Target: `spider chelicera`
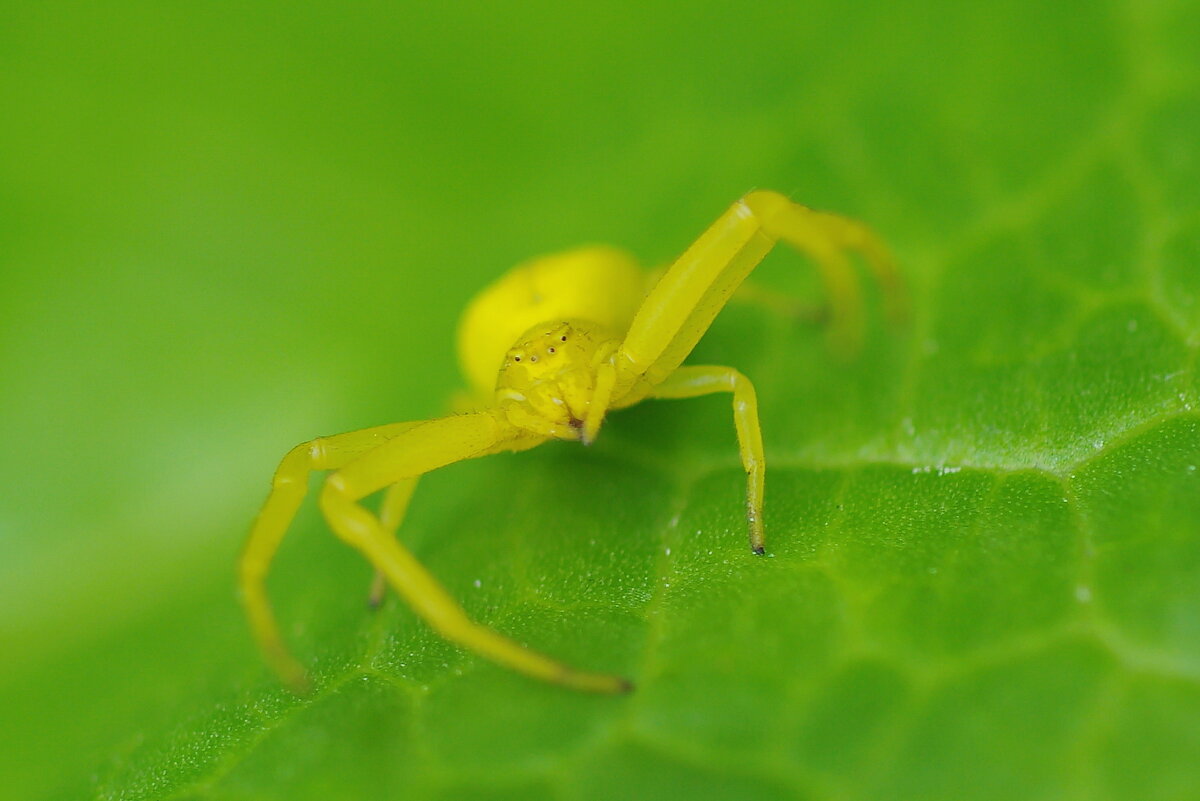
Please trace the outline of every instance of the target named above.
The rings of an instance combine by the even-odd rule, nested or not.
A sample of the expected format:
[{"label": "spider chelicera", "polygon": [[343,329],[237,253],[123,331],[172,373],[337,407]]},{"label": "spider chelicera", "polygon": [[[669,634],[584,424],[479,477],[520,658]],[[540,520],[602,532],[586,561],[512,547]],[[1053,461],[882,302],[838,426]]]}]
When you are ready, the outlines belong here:
[{"label": "spider chelicera", "polygon": [[[536,259],[517,266],[479,294],[467,307],[459,327],[458,351],[476,400],[473,411],[431,420],[395,423],[312,440],[289,450],[274,475],[271,491],[251,530],[239,564],[240,594],[254,634],[265,656],[287,685],[301,692],[307,685],[306,672],[286,648],[265,592],[268,567],[307,490],[309,471],[328,470],[318,502],[333,532],[364,555],[377,571],[375,601],[389,584],[434,630],[460,646],[528,675],[579,690],[605,693],[628,692],[633,683],[619,676],[580,670],[540,654],[471,619],[436,579],[395,536],[419,476],[454,462],[499,452],[526,450],[552,439],[593,442],[607,413],[649,398],[686,398],[721,392],[730,392],[741,459],[747,478],[746,516],[751,551],[762,555],[765,543],[762,517],[765,463],[754,388],[734,367],[680,365],[745,278],[780,239],[800,250],[816,264],[827,293],[832,340],[846,350],[855,349],[863,327],[863,304],[858,278],[846,255],[859,254],[879,282],[892,312],[900,310],[902,292],[892,260],[883,243],[861,222],[804,207],[773,191],[752,191],[737,201],[652,283],[630,255],[614,248],[590,247]],[[379,513],[371,513],[359,501],[385,489]]]}]

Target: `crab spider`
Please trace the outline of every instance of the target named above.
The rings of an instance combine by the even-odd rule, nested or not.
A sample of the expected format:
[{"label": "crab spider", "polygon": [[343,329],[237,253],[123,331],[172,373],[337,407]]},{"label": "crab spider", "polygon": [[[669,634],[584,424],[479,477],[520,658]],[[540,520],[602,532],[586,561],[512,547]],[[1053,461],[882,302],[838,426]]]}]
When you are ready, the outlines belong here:
[{"label": "crab spider", "polygon": [[[458,345],[461,364],[477,398],[473,411],[432,420],[391,424],[307,441],[286,454],[274,475],[271,491],[252,528],[238,566],[241,596],[253,633],[266,658],[287,685],[300,692],[307,686],[306,673],[283,642],[266,594],[265,578],[272,559],[305,494],[311,470],[330,470],[319,496],[319,505],[333,531],[377,568],[376,598],[385,580],[435,631],[460,646],[527,675],[583,691],[613,693],[631,690],[632,683],[618,676],[579,670],[538,653],[471,619],[428,570],[394,537],[419,476],[445,465],[498,452],[525,450],[552,439],[594,442],[607,413],[649,398],[686,398],[730,392],[741,459],[747,478],[746,517],[751,551],[762,555],[765,543],[762,517],[765,463],[753,384],[733,367],[681,365],[732,293],[780,239],[812,258],[829,295],[832,339],[845,350],[854,350],[861,334],[863,305],[858,280],[846,254],[859,254],[882,286],[891,312],[901,312],[900,283],[885,246],[863,223],[806,208],[773,191],[753,191],[732,204],[646,291],[647,276],[628,254],[612,248],[591,247],[540,258],[518,266],[482,292],[469,304],[460,323]],[[386,489],[378,514],[370,512],[359,501]]]}]

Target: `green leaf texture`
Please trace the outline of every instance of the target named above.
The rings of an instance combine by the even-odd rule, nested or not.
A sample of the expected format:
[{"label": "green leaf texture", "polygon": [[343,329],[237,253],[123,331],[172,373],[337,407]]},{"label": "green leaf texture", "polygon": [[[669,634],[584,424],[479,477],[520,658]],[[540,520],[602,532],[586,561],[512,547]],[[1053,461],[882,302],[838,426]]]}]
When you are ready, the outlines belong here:
[{"label": "green leaf texture", "polygon": [[[0,798],[238,801],[253,799],[811,799],[815,801],[1193,799],[1200,796],[1200,59],[1200,5],[1131,1],[1107,3],[604,3],[573,11],[560,4],[120,4],[7,7],[0,44],[0,374]],[[612,417],[592,449],[562,444],[455,465],[423,480],[401,535],[477,619],[575,665],[629,674],[639,687],[626,698],[585,697],[511,674],[441,641],[397,599],[368,610],[369,566],[333,538],[311,504],[298,517],[270,585],[289,638],[318,681],[310,699],[281,691],[255,653],[234,596],[233,561],[279,456],[313,435],[441,414],[455,386],[455,317],[472,293],[519,259],[591,241],[629,245],[649,264],[666,263],[732,200],[756,185],[868,221],[894,246],[913,297],[909,324],[888,328],[872,293],[868,345],[850,362],[831,355],[818,326],[739,302],[726,309],[691,361],[735,365],[757,383],[766,443],[768,556],[755,558],[745,545],[742,478],[727,398],[650,402]],[[797,255],[777,253],[754,276],[763,287],[817,303],[812,271]]]}]

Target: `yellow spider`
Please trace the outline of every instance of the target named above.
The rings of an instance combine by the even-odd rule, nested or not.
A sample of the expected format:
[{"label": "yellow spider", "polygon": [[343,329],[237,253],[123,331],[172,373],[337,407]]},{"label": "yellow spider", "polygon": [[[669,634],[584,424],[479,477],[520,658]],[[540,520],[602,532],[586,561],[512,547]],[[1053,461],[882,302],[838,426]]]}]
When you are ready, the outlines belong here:
[{"label": "yellow spider", "polygon": [[[862,324],[862,301],[857,276],[845,254],[858,252],[880,282],[893,312],[899,308],[900,288],[890,255],[877,237],[860,222],[803,207],[772,191],[752,191],[733,204],[646,290],[647,276],[628,254],[612,248],[591,247],[540,258],[518,266],[480,293],[468,306],[459,326],[458,349],[462,366],[477,399],[474,411],[431,420],[395,423],[312,440],[288,451],[275,473],[270,493],[252,528],[238,566],[241,597],[255,637],[266,658],[289,687],[301,692],[307,685],[306,673],[284,645],[264,588],[270,563],[307,490],[309,471],[329,469],[318,503],[331,528],[376,567],[375,601],[382,595],[384,579],[444,638],[524,674],[579,690],[604,693],[628,692],[633,683],[619,676],[578,670],[532,650],[473,620],[395,536],[419,476],[448,464],[493,453],[528,449],[552,439],[593,442],[607,413],[649,398],[686,398],[721,392],[732,393],[734,421],[747,482],[746,513],[751,551],[764,553],[763,521],[764,457],[754,387],[736,368],[715,366],[680,366],[735,290],[779,239],[810,256],[827,288],[833,338],[848,350],[856,347]],[[361,499],[386,489],[378,515],[360,505]]]}]

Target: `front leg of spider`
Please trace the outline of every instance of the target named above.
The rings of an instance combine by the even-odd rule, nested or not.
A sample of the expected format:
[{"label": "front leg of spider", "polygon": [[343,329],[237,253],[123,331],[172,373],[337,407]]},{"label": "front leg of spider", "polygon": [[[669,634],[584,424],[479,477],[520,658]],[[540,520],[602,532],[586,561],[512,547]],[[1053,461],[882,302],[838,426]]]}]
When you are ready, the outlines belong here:
[{"label": "front leg of spider", "polygon": [[274,475],[270,493],[252,527],[238,562],[239,594],[254,637],[266,660],[286,684],[296,692],[308,690],[308,680],[303,668],[286,647],[266,592],[266,580],[271,564],[288,528],[307,492],[309,473],[315,470],[337,469],[370,450],[414,427],[415,423],[396,423],[317,439],[298,445],[285,455]]},{"label": "front leg of spider", "polygon": [[646,296],[618,348],[597,372],[596,397],[584,421],[583,441],[593,440],[608,409],[625,407],[648,397],[683,398],[724,391],[731,392],[742,462],[747,475],[747,521],[750,548],[757,554],[766,552],[762,518],[765,466],[755,395],[750,381],[732,367],[679,367],[740,284],[780,239],[809,256],[816,264],[829,296],[834,347],[852,353],[860,346],[863,326],[862,295],[856,273],[847,259],[848,252],[860,255],[884,288],[893,317],[902,317],[904,306],[895,269],[888,251],[868,228],[852,220],[802,206],[775,192],[755,191],[738,200],[675,261]]},{"label": "front leg of spider", "polygon": [[342,467],[327,478],[318,502],[333,531],[346,542],[361,552],[420,616],[446,639],[519,672],[578,690],[603,693],[627,692],[633,684],[621,677],[578,670],[520,645],[487,627],[474,622],[425,567],[358,501],[381,489],[451,463],[503,448],[508,441],[528,440],[527,434],[510,423],[502,412],[494,411],[461,415],[426,422]]},{"label": "front leg of spider", "polygon": [[239,572],[242,599],[253,632],[267,660],[290,688],[303,694],[311,686],[304,670],[285,645],[265,592],[265,579],[272,559],[306,492],[308,473],[315,469],[331,469],[320,496],[320,505],[331,527],[343,540],[360,551],[401,597],[440,634],[461,646],[528,675],[584,691],[606,693],[627,692],[633,685],[622,677],[578,670],[532,650],[472,621],[430,572],[394,537],[391,528],[357,502],[362,498],[384,488],[391,488],[381,513],[389,524],[399,522],[417,477],[447,464],[503,450],[522,450],[545,440],[513,426],[501,412],[494,410],[421,422],[401,423],[320,439],[295,447],[284,459],[276,473],[273,488],[243,550]]},{"label": "front leg of spider", "polygon": [[765,537],[762,516],[765,470],[761,431],[757,410],[757,398],[752,382],[734,368],[711,366],[683,366],[650,390],[648,397],[664,399],[684,399],[722,392],[731,392],[735,424],[741,460],[747,479],[746,517],[749,542],[753,552],[760,555],[765,554]]}]

